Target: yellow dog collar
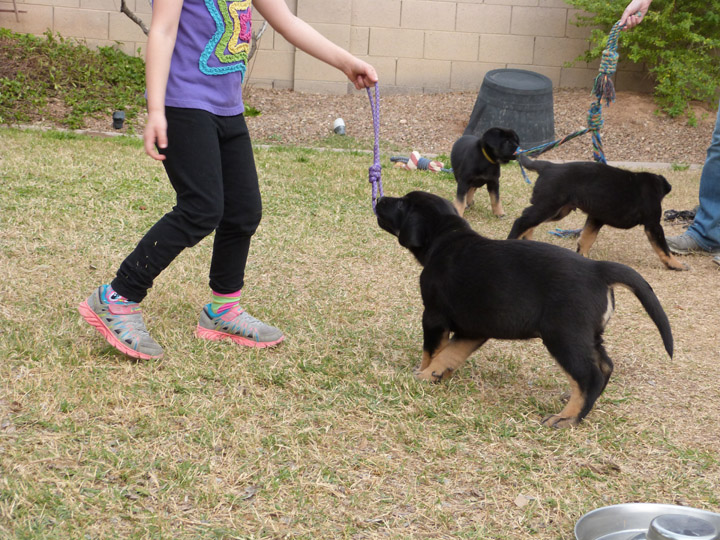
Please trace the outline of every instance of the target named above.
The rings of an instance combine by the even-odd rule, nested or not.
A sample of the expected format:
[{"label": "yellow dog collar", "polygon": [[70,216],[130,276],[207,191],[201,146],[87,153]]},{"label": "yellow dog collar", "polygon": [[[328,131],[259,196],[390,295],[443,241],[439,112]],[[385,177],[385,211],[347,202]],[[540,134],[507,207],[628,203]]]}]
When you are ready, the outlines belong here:
[{"label": "yellow dog collar", "polygon": [[482,147],[482,151],[487,160],[492,164],[493,164],[497,163],[492,159],[490,157],[486,151],[484,147]]}]

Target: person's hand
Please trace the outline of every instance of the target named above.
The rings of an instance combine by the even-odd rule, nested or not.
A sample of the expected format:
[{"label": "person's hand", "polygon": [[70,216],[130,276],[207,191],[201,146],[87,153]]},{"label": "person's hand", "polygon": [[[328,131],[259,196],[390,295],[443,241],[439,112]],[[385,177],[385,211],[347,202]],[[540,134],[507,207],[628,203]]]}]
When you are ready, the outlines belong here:
[{"label": "person's hand", "polygon": [[372,86],[378,82],[378,77],[374,68],[369,64],[356,58],[353,64],[350,66],[350,70],[346,74],[348,78],[355,86],[359,90]]},{"label": "person's hand", "polygon": [[165,159],[164,155],[159,153],[157,148],[163,149],[167,148],[168,143],[167,136],[167,121],[164,113],[160,112],[149,113],[143,135],[144,145],[145,152],[153,159],[161,161]]},{"label": "person's hand", "polygon": [[626,8],[620,20],[620,24],[623,28],[623,30],[628,30],[640,24],[648,10],[652,0],[632,0]]}]

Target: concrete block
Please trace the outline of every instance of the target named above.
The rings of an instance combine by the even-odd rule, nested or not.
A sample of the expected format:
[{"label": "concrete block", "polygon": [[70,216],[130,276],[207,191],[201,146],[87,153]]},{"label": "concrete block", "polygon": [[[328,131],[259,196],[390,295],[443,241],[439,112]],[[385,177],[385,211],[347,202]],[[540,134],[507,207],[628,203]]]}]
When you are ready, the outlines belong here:
[{"label": "concrete block", "polygon": [[[53,26],[53,8],[50,6],[39,6],[23,4],[17,4],[18,12],[25,12],[18,15],[19,21],[17,21],[14,12],[0,12],[0,27],[5,28],[18,33],[24,33],[36,35],[41,35],[48,29],[52,30]],[[0,8],[7,10],[12,10],[13,6],[12,2],[0,2]]]},{"label": "concrete block", "polygon": [[[592,88],[595,78],[597,75],[597,70],[586,68],[571,68],[561,67],[560,83],[558,87],[565,88]],[[590,103],[590,95],[588,98],[588,107]]]},{"label": "concrete block", "polygon": [[582,26],[584,27],[579,27],[576,23],[578,16],[585,16],[589,15],[588,13],[580,10],[568,10],[568,19],[565,36],[571,38],[584,39],[588,40],[592,31],[592,27]]},{"label": "concrete block", "polygon": [[369,63],[374,67],[378,75],[381,92],[384,92],[384,88],[389,85],[396,85],[396,80],[397,64],[398,60],[393,57],[381,57],[379,56],[369,57],[360,56],[358,57]]},{"label": "concrete block", "polygon": [[[145,0],[136,0],[134,12],[137,15],[148,15],[152,13],[152,8],[149,1]],[[149,27],[149,18],[146,23]]]},{"label": "concrete block", "polygon": [[246,84],[243,90],[245,92],[247,88],[248,95],[243,98],[246,105],[252,105],[252,96],[251,92],[253,88],[269,89],[273,89],[273,79],[266,79],[252,78],[247,80]]},{"label": "concrete block", "polygon": [[402,0],[353,0],[351,11],[351,25],[357,26],[396,28],[400,26],[401,8]]},{"label": "concrete block", "polygon": [[[260,50],[272,50],[274,47],[274,41],[276,32],[268,24],[268,26],[260,38],[257,43],[257,48]],[[264,21],[260,21],[252,20],[252,29],[253,33],[259,32]]]},{"label": "concrete block", "polygon": [[516,6],[539,6],[539,0],[490,0],[485,3],[492,4],[501,5]]},{"label": "concrete block", "polygon": [[369,39],[370,31],[369,27],[359,27],[351,26],[350,31],[350,46],[349,51],[355,55],[365,55],[369,54]]},{"label": "concrete block", "polygon": [[21,5],[43,5],[57,7],[63,7],[74,8],[76,9],[80,7],[80,0],[46,0],[38,1],[36,0],[29,3],[25,0],[18,0],[18,10],[22,10]]},{"label": "concrete block", "polygon": [[123,13],[109,13],[109,18],[108,35],[110,40],[122,42],[141,41],[147,41],[147,37],[139,26]]},{"label": "concrete block", "polygon": [[371,28],[370,33],[369,47],[371,56],[390,56],[410,58],[422,58],[424,50],[424,32],[420,30],[406,29],[397,29]]},{"label": "concrete block", "polygon": [[430,30],[441,30],[451,31],[455,29],[456,10],[456,5],[452,3],[445,3],[436,1],[422,0],[404,0],[402,3],[401,28],[408,28]]},{"label": "concrete block", "polygon": [[272,47],[274,50],[293,51],[295,50],[295,47],[282,36],[282,35],[268,27],[267,31],[272,31]]},{"label": "concrete block", "polygon": [[[120,12],[120,2],[115,0],[79,0],[79,7],[82,9],[95,10],[111,12]],[[135,8],[135,0],[126,0],[127,6],[133,12]]]},{"label": "concrete block", "polygon": [[[260,88],[281,90],[292,90],[294,81],[290,80],[264,79],[250,78],[244,86],[250,93],[252,88]],[[251,96],[247,102],[250,105],[252,105],[252,98]]]},{"label": "concrete block", "polygon": [[478,59],[479,49],[479,36],[475,34],[455,32],[426,32],[425,37],[424,58],[440,60],[448,60],[471,61]]},{"label": "concrete block", "polygon": [[313,23],[312,26],[325,37],[337,45],[345,49],[348,49],[350,45],[350,26],[348,25],[327,24],[321,23]]},{"label": "concrete block", "polygon": [[348,80],[342,72],[327,64],[299,50],[295,53],[294,66],[294,75],[297,80],[313,81],[334,82]]},{"label": "concrete block", "polygon": [[[294,50],[294,46],[292,45],[286,40],[268,24],[262,34],[258,43],[258,48],[263,49]],[[257,10],[252,10],[252,33],[256,35],[260,33],[265,22],[265,19],[261,16]]]},{"label": "concrete block", "polygon": [[294,72],[295,53],[291,51],[257,50],[250,62],[248,74],[248,80],[254,80],[256,77],[260,79],[292,79]]},{"label": "concrete block", "polygon": [[487,72],[496,69],[502,69],[506,67],[505,64],[499,64],[475,62],[465,62],[453,61],[451,67],[451,74],[450,89],[453,91],[478,91]]},{"label": "concrete block", "polygon": [[479,60],[483,62],[494,63],[523,63],[528,64],[533,63],[533,52],[534,38],[531,36],[487,35],[483,34],[480,39],[480,49]]},{"label": "concrete block", "polygon": [[54,31],[65,37],[74,37],[92,39],[109,39],[109,13],[100,11],[92,11],[63,8],[54,8]]},{"label": "concrete block", "polygon": [[450,88],[450,80],[451,62],[439,60],[400,58],[397,63],[397,84],[401,86],[418,86],[424,88]]},{"label": "concrete block", "polygon": [[512,6],[506,6],[487,4],[480,4],[460,3],[457,8],[456,23],[455,30],[462,32],[475,32],[481,34],[505,34],[510,32],[510,27],[512,11]]},{"label": "concrete block", "polygon": [[528,7],[519,6],[512,9],[511,34],[537,36],[549,36],[562,37],[566,34],[567,13],[567,9]]},{"label": "concrete block", "polygon": [[[349,83],[318,81],[296,79],[294,85],[294,91],[304,93],[328,95],[346,95],[352,91],[348,88]],[[354,91],[354,86],[352,88]]]},{"label": "concrete block", "polygon": [[561,66],[566,62],[572,61],[587,50],[588,46],[587,41],[580,39],[545,37],[537,37],[535,40],[535,48],[533,61],[532,63],[539,66]]},{"label": "concrete block", "polygon": [[297,16],[309,23],[351,24],[351,14],[352,0],[333,0],[329,2],[326,0],[297,0]]}]

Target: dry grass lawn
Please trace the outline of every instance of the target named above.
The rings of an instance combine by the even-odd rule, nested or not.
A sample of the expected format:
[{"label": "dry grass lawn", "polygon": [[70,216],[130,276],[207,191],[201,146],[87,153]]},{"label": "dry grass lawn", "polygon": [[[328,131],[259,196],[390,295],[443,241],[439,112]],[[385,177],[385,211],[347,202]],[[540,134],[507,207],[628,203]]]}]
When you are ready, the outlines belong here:
[{"label": "dry grass lawn", "polygon": [[[567,382],[540,342],[488,342],[447,383],[431,386],[415,381],[411,374],[421,355],[419,265],[373,219],[367,173],[373,159],[366,154],[258,147],[256,157],[264,194],[265,216],[252,248],[243,303],[252,313],[284,329],[288,340],[274,350],[256,351],[193,339],[200,306],[208,301],[207,276],[211,239],[182,254],[156,283],[144,305],[147,325],[167,352],[160,362],[135,362],[115,352],[79,316],[75,307],[98,285],[110,280],[120,262],[150,225],[174,204],[162,167],[145,156],[137,141],[1,130],[0,165],[0,537],[23,538],[459,539],[572,539],[574,523],[588,511],[606,505],[639,501],[689,505],[717,512],[720,507],[720,392],[719,267],[703,256],[684,257],[692,270],[672,273],[661,264],[641,230],[602,230],[591,256],[630,264],[650,282],[667,312],[675,338],[675,358],[667,358],[656,329],[636,299],[624,289],[617,290],[617,310],[604,337],[616,371],[593,411],[577,429],[553,430],[539,425],[541,417],[560,410]],[[480,234],[502,239],[529,198],[530,189],[512,164],[503,171],[502,194],[508,218],[494,219],[483,191],[465,217]],[[450,175],[392,169],[383,155],[385,192],[394,196],[419,188],[452,198],[455,184]],[[697,203],[698,170],[667,171],[673,190],[664,202],[665,209],[690,209]],[[574,249],[574,239],[552,237],[549,225],[537,231],[534,238]],[[560,227],[579,227],[584,218],[571,214]],[[681,233],[681,224],[665,223],[667,234]]]}]

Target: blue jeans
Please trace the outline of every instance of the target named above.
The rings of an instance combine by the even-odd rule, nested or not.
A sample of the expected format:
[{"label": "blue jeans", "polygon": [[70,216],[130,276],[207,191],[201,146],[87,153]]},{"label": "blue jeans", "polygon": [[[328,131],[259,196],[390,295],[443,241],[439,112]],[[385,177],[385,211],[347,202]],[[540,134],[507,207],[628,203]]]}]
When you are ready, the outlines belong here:
[{"label": "blue jeans", "polygon": [[693,238],[701,248],[707,251],[720,251],[720,110],[719,108],[711,143],[707,151],[707,157],[702,170],[699,191],[699,206],[693,223],[686,233]]}]

